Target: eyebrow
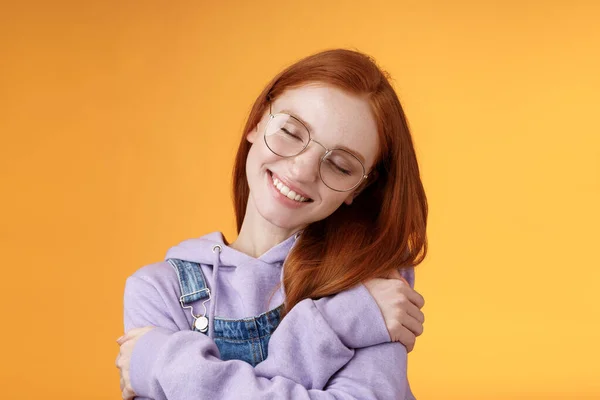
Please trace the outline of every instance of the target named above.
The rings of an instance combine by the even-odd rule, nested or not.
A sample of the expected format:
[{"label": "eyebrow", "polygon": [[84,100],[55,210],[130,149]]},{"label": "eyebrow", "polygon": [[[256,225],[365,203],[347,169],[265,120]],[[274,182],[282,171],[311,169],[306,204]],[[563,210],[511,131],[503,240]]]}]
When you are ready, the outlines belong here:
[{"label": "eyebrow", "polygon": [[[277,113],[283,113],[287,114],[300,121],[309,131],[309,133],[314,131],[314,130],[311,125],[291,111],[286,109],[282,109]],[[360,159],[364,166],[366,164],[366,160],[362,154],[345,146],[341,145],[339,145],[334,147],[331,149],[341,149],[346,151],[354,155]]]}]

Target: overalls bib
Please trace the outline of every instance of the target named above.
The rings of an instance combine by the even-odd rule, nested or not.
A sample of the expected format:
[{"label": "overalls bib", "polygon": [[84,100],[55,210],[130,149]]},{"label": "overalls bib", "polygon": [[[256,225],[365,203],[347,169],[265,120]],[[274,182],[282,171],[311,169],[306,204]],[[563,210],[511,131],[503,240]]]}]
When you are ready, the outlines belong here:
[{"label": "overalls bib", "polygon": [[[214,321],[208,321],[214,324],[214,335],[213,339],[219,349],[222,361],[234,359],[245,361],[254,367],[259,363],[267,358],[268,352],[268,343],[272,334],[280,323],[283,305],[254,317],[235,320],[220,318],[215,316]],[[182,291],[180,299],[181,306],[186,309],[190,309],[195,321],[207,316],[205,303],[210,300],[210,291],[207,286],[200,264],[183,260],[171,258],[167,260],[176,270]],[[192,330],[207,334],[201,330],[202,324],[192,323]],[[204,308],[203,316],[198,315],[197,307]],[[191,304],[200,300],[204,301],[195,305],[196,311]]]}]

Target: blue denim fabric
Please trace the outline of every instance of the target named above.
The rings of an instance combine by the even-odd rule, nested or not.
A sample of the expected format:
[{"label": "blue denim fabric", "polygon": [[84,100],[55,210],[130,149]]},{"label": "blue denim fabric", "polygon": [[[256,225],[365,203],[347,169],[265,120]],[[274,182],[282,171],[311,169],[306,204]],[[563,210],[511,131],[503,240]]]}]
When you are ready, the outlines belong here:
[{"label": "blue denim fabric", "polygon": [[[272,334],[280,323],[283,304],[278,307],[256,316],[237,320],[215,317],[214,324],[214,341],[219,349],[222,360],[228,360],[235,359],[244,361],[254,366],[267,358],[268,352],[268,343]],[[169,263],[175,267],[179,279],[181,291],[180,304],[184,307],[190,307],[195,302],[199,300],[205,301],[210,298],[205,279],[199,264],[179,259],[168,259]],[[202,315],[204,311],[200,301],[193,309],[194,315]],[[202,334],[192,325],[191,329]]]}]

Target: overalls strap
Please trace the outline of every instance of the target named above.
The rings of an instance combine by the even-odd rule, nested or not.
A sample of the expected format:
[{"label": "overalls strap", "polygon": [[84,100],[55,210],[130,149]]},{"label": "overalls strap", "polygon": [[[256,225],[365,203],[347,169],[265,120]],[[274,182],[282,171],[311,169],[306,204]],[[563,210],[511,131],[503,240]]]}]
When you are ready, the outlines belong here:
[{"label": "overalls strap", "polygon": [[174,268],[177,273],[180,285],[181,293],[180,302],[182,306],[187,306],[196,301],[210,297],[210,291],[207,287],[201,268],[200,264],[184,260],[171,258],[167,260]]}]

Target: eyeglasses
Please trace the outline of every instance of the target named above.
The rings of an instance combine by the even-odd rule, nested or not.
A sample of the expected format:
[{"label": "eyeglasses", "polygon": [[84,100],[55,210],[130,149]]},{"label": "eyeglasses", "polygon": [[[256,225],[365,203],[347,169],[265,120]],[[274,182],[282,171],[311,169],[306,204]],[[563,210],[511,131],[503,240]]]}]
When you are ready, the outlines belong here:
[{"label": "eyeglasses", "polygon": [[326,186],[335,191],[342,192],[349,191],[359,186],[362,181],[368,177],[364,165],[357,156],[343,149],[329,149],[319,142],[311,138],[308,128],[296,117],[283,113],[272,114],[270,105],[269,119],[264,132],[264,140],[267,147],[275,154],[282,157],[293,157],[302,153],[312,141],[324,148],[325,152],[319,163],[319,172],[320,178]]}]

